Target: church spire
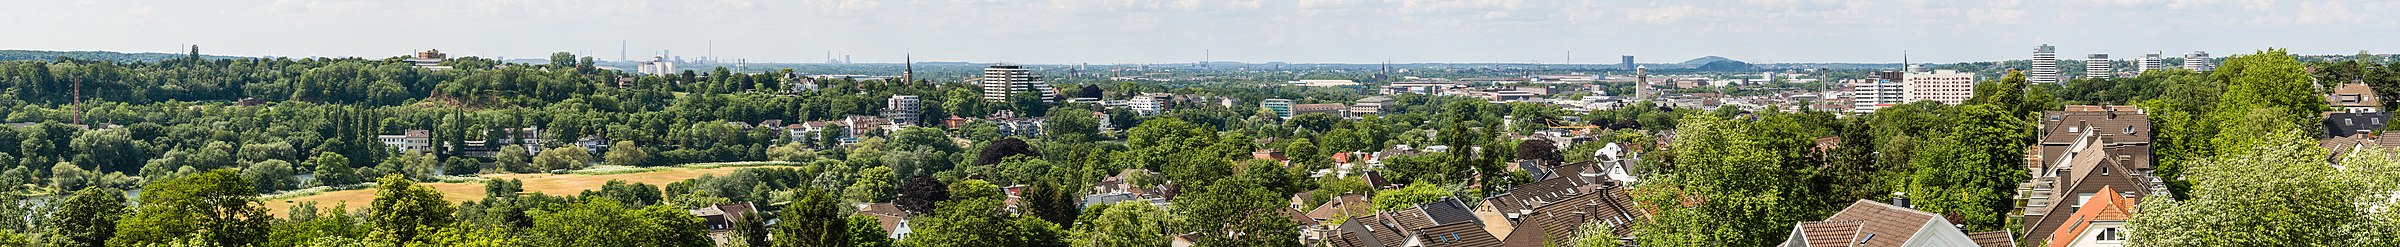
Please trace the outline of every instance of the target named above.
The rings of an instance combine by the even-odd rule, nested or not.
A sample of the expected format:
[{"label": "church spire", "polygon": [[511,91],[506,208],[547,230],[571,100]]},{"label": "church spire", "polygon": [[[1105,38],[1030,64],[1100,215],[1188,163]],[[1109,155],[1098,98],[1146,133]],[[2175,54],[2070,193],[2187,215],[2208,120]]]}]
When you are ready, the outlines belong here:
[{"label": "church spire", "polygon": [[915,81],[913,78],[913,54],[904,55],[904,70],[902,75],[903,83],[914,83]]}]

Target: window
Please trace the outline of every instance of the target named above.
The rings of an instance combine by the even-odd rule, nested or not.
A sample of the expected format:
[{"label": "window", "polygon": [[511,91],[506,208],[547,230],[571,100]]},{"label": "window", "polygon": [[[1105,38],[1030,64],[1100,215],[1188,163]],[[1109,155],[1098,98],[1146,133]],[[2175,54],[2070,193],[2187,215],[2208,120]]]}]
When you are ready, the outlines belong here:
[{"label": "window", "polygon": [[2103,228],[2101,232],[2095,237],[2095,240],[2111,241],[2118,240],[2124,240],[2122,233],[2118,228],[2111,227],[2109,228]]}]

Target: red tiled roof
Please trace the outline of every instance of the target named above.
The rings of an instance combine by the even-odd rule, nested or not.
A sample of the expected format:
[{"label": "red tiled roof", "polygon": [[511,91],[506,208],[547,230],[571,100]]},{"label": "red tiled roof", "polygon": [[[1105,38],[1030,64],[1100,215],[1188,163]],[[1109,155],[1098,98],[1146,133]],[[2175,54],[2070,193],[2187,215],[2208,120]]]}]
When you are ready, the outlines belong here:
[{"label": "red tiled roof", "polygon": [[2066,246],[2072,243],[2083,232],[2089,231],[2094,222],[2103,221],[2129,221],[2133,208],[2133,199],[2122,196],[2112,187],[2103,187],[2094,194],[2094,198],[2076,211],[2066,223],[2050,234],[2048,242],[2050,246]]}]

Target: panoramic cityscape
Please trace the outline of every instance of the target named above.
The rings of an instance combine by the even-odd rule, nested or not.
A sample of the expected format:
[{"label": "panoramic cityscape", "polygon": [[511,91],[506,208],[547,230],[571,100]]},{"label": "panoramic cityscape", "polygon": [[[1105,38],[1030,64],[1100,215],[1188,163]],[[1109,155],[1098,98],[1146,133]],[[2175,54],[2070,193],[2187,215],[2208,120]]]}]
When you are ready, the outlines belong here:
[{"label": "panoramic cityscape", "polygon": [[2400,2],[2179,0],[1930,2],[1906,0],[1494,1],[1398,0],[1206,1],[648,1],[154,1],[97,0],[10,3],[0,15],[14,30],[0,42],[0,246],[58,247],[575,246],[1293,246],[1320,247],[1524,246],[2400,246],[2400,132],[2387,132],[2400,96],[2400,21],[2372,13],[2400,13]]}]

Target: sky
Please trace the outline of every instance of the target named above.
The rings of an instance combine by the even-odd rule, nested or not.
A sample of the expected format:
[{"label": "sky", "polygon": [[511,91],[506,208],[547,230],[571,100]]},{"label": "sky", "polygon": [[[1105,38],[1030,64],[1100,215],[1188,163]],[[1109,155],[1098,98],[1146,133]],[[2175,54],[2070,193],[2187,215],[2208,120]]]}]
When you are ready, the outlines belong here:
[{"label": "sky", "polygon": [[1184,63],[1202,61],[1321,63],[1537,63],[1616,64],[1620,55],[1636,55],[1640,63],[1672,63],[1712,54],[1755,63],[1842,62],[1897,63],[1905,52],[1914,63],[2026,59],[2038,44],[2056,45],[2062,59],[2104,52],[2123,60],[2161,51],[2168,56],[2203,50],[2220,57],[2278,47],[2305,54],[2400,53],[2399,0],[2009,0],[1987,1],[1921,0],[871,0],[211,0],[48,0],[8,2],[0,15],[0,49],[180,52],[195,44],[207,55],[388,58],[423,49],[439,49],[455,56],[542,58],[559,50],[615,61],[623,52],[636,59],[668,51],[691,60],[706,55],[757,62],[822,62],[828,53],[846,54],[859,63],[889,63],[903,60],[1053,64]]}]

